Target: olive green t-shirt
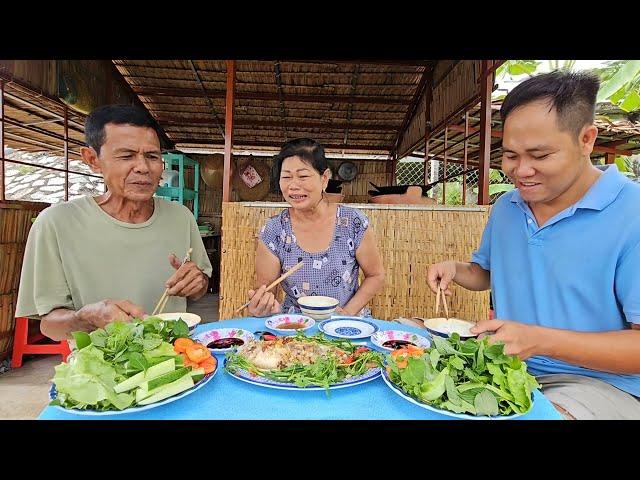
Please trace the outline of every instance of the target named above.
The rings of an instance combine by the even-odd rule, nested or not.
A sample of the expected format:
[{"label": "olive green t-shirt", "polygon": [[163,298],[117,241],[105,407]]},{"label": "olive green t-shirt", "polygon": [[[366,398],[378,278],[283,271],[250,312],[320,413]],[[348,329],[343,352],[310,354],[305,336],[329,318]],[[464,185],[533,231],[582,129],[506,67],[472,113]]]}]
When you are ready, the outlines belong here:
[{"label": "olive green t-shirt", "polygon": [[[175,271],[168,260],[172,252],[182,261],[189,248],[193,248],[191,259],[210,278],[212,270],[193,214],[183,205],[154,197],[154,212],[147,222],[136,224],[122,222],[112,217],[100,208],[93,197],[87,196],[49,207],[39,214],[29,233],[23,263],[15,316],[42,316],[57,308],[79,309],[85,305],[107,299],[128,300],[142,307],[150,315],[165,289],[165,282]],[[171,296],[163,312],[186,312],[186,298]]]}]

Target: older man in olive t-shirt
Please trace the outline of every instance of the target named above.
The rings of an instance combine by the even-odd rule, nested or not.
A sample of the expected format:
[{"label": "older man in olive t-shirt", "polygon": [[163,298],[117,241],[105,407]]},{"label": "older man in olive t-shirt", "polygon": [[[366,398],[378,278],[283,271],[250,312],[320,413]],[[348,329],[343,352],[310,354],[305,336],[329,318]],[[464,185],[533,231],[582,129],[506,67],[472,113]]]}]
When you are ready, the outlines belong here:
[{"label": "older man in olive t-shirt", "polygon": [[[191,259],[208,277],[213,272],[193,215],[187,208],[179,204],[156,198],[154,212],[146,222],[138,224],[125,223],[112,217],[100,209],[93,197],[81,198],[47,208],[36,218],[27,242],[16,311],[16,316],[42,316],[59,307],[78,310],[84,306],[107,298],[128,299],[142,307],[146,313],[151,313],[165,288],[165,282],[175,271],[166,259],[172,252],[181,257],[192,247]],[[186,298],[170,296],[164,310],[171,312],[186,312]]]},{"label": "older man in olive t-shirt", "polygon": [[[114,321],[128,321],[152,312],[155,304],[167,287],[170,298],[165,308],[169,311],[185,312],[186,298],[197,299],[205,294],[212,269],[208,259],[193,215],[185,206],[153,197],[164,168],[159,138],[154,121],[143,108],[127,105],[106,105],[95,110],[88,116],[85,125],[86,146],[81,149],[83,160],[95,173],[102,174],[106,187],[106,193],[97,197],[84,197],[50,207],[43,211],[34,223],[27,242],[16,311],[16,316],[39,316],[41,333],[55,340],[68,339],[73,331],[92,331]],[[181,259],[192,248],[191,260],[182,264]]]}]

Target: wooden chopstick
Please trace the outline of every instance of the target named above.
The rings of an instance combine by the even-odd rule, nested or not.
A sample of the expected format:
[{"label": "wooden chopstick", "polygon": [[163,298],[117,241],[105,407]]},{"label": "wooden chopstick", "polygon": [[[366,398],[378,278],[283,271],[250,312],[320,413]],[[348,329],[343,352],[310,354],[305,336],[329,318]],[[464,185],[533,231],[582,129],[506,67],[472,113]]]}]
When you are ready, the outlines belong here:
[{"label": "wooden chopstick", "polygon": [[437,315],[439,311],[440,301],[441,297],[443,303],[445,314],[448,321],[449,317],[449,313],[448,306],[446,298],[446,295],[439,285],[438,286],[436,298],[436,303],[435,314]]},{"label": "wooden chopstick", "polygon": [[[265,291],[266,292],[270,291],[274,287],[280,283],[289,276],[298,271],[303,266],[303,262],[300,262],[294,266],[282,275],[268,286]],[[250,304],[251,300],[249,300],[243,305],[234,311],[234,315],[235,314],[239,313]]]},{"label": "wooden chopstick", "polygon": [[[168,292],[169,288],[166,288],[159,300],[151,315],[155,315],[160,314],[166,305],[168,298]],[[189,249],[181,265],[182,267],[186,262],[190,260],[190,256],[193,249],[189,247]]]},{"label": "wooden chopstick", "polygon": [[443,304],[445,312],[445,314],[448,321],[449,319],[449,312],[446,297],[446,295],[443,290],[442,295]]}]

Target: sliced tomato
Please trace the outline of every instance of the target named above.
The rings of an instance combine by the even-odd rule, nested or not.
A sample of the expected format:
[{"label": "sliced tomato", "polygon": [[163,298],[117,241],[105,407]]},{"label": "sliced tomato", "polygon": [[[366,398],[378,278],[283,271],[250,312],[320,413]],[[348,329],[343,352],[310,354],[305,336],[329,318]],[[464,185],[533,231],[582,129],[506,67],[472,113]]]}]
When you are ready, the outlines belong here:
[{"label": "sliced tomato", "polygon": [[365,347],[359,347],[354,351],[354,355],[356,356],[369,351],[369,348]]},{"label": "sliced tomato", "polygon": [[204,368],[206,374],[212,373],[215,369],[217,364],[217,361],[215,357],[212,356],[202,361],[199,365],[200,368]]},{"label": "sliced tomato", "polygon": [[348,365],[354,362],[354,357],[351,355],[349,355],[343,360],[341,364],[344,365]]},{"label": "sliced tomato", "polygon": [[190,360],[185,354],[185,358],[183,364],[186,367],[190,367],[193,369],[199,368],[199,364]]},{"label": "sliced tomato", "polygon": [[183,337],[179,338],[177,338],[174,342],[173,348],[176,353],[181,353],[186,351],[187,347],[194,344],[194,341],[189,338]]},{"label": "sliced tomato", "polygon": [[191,361],[196,363],[200,363],[206,359],[211,357],[211,353],[208,348],[203,345],[198,343],[194,343],[186,348],[186,354]]}]

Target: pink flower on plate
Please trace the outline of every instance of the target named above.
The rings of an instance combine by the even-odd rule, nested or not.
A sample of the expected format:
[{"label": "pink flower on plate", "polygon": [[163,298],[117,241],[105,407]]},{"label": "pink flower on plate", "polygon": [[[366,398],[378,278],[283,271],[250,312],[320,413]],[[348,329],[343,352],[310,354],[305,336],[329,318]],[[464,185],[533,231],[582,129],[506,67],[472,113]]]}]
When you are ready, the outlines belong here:
[{"label": "pink flower on plate", "polygon": [[237,330],[231,330],[229,333],[229,337],[235,337],[237,332],[235,331]]}]

